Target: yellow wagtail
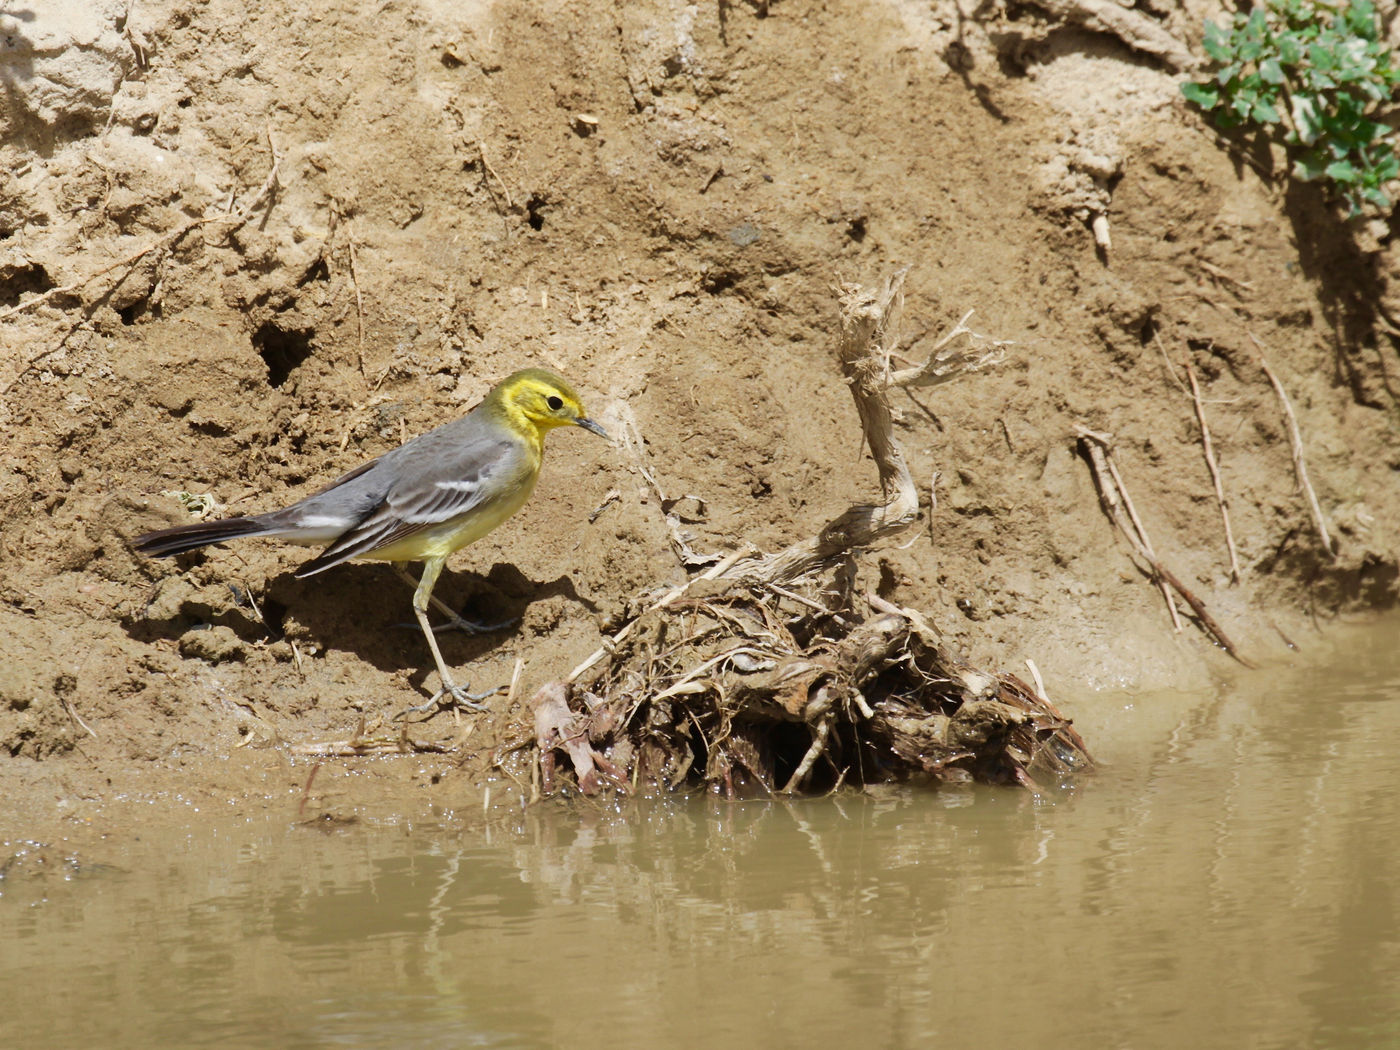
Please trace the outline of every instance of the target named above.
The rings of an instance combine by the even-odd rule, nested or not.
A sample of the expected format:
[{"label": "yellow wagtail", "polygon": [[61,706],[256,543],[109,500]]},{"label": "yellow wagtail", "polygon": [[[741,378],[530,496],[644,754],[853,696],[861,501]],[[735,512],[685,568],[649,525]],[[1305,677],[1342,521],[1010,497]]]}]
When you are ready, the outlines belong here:
[{"label": "yellow wagtail", "polygon": [[[304,545],[328,544],[323,552],[297,570],[297,577],[308,577],[354,557],[390,561],[414,589],[413,610],[434,657],[442,687],[420,711],[446,698],[468,709],[485,710],[476,701],[492,694],[473,695],[453,681],[426,615],[429,601],[452,618],[455,627],[473,627],[431,594],[449,555],[491,532],[527,501],[539,476],[546,433],[559,426],[575,425],[607,438],[606,430],[587,416],[577,394],[562,377],[541,368],[519,370],[495,386],[468,415],[431,431],[347,473],[322,490],[286,508],[262,514],[188,524],[147,533],[132,540],[136,551],[163,558],[239,537],[269,537]],[[401,563],[422,561],[422,577],[416,582]]]}]

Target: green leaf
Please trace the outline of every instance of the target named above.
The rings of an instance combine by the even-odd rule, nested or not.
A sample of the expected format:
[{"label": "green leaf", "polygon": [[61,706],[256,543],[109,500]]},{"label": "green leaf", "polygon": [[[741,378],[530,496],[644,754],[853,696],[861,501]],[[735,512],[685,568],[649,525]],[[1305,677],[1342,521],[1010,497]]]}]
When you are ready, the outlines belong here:
[{"label": "green leaf", "polygon": [[1266,58],[1259,64],[1259,76],[1265,83],[1277,85],[1284,83],[1285,77],[1278,58]]},{"label": "green leaf", "polygon": [[1260,98],[1255,104],[1251,112],[1252,118],[1258,123],[1270,125],[1279,123],[1282,118],[1270,99]]},{"label": "green leaf", "polygon": [[1372,167],[1377,183],[1383,183],[1400,176],[1400,160],[1392,154],[1388,154],[1373,160]]},{"label": "green leaf", "polygon": [[1318,144],[1326,147],[1326,152],[1338,161],[1345,160],[1351,152],[1351,147],[1340,135],[1332,133]]},{"label": "green leaf", "polygon": [[1215,79],[1220,85],[1225,86],[1232,92],[1237,88],[1237,84],[1231,86],[1231,81],[1237,81],[1241,70],[1241,65],[1232,63],[1221,68],[1215,75]]},{"label": "green leaf", "polygon": [[1315,157],[1310,154],[1305,154],[1296,160],[1294,166],[1294,175],[1302,181],[1313,181],[1321,177],[1325,172],[1324,166],[1319,163]]},{"label": "green leaf", "polygon": [[1214,109],[1219,105],[1220,99],[1219,89],[1215,85],[1196,83],[1183,83],[1180,87],[1182,95],[1190,102],[1204,110],[1209,111]]},{"label": "green leaf", "polygon": [[1391,202],[1386,194],[1378,188],[1369,187],[1363,191],[1364,197],[1383,211],[1388,211]]},{"label": "green leaf", "polygon": [[1315,68],[1319,70],[1332,70],[1336,68],[1337,62],[1333,50],[1320,42],[1316,42],[1307,47],[1308,58]]},{"label": "green leaf", "polygon": [[1350,183],[1358,181],[1359,173],[1351,161],[1339,160],[1329,164],[1325,170],[1325,174],[1334,181],[1341,183]]},{"label": "green leaf", "polygon": [[1316,99],[1310,95],[1296,94],[1290,98],[1292,119],[1300,140],[1306,145],[1311,145],[1316,142],[1323,130],[1317,109]]},{"label": "green leaf", "polygon": [[1354,125],[1354,135],[1359,144],[1368,144],[1382,139],[1387,128],[1383,124],[1364,118],[1359,118]]},{"label": "green leaf", "polygon": [[1213,60],[1220,63],[1227,63],[1234,53],[1224,32],[1216,23],[1207,21],[1205,25],[1203,48],[1208,56]]},{"label": "green leaf", "polygon": [[1376,21],[1375,10],[1367,0],[1354,0],[1338,20],[1346,29],[1360,37],[1373,40],[1376,36]]}]

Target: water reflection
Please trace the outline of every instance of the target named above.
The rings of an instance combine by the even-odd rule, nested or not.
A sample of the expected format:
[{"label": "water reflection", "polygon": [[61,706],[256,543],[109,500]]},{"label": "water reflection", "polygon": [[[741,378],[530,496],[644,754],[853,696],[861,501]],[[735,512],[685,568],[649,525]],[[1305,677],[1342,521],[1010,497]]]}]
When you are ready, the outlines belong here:
[{"label": "water reflection", "polygon": [[311,1047],[853,1045],[1172,1047],[1372,1047],[1400,1043],[1400,895],[1394,873],[1400,822],[1392,798],[1393,742],[1400,727],[1400,664],[1389,628],[1359,633],[1328,667],[1257,674],[1213,697],[1087,698],[1075,711],[1105,768],[1089,785],[1040,798],[1004,790],[887,791],[791,804],[698,802],[582,809],[542,806],[502,825],[359,825],[327,832],[288,824],[288,815],[163,833],[113,847],[110,866],[69,880],[6,882],[0,902],[0,987],[8,990],[7,1045]]}]

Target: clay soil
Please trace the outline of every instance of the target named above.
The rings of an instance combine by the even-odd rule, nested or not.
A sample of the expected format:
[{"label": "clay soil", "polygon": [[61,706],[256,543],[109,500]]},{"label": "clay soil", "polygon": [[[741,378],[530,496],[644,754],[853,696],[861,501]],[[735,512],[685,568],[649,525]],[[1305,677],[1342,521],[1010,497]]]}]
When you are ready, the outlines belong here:
[{"label": "clay soil", "polygon": [[[1187,616],[1174,633],[1161,595],[1103,511],[1075,426],[1109,434],[1125,484],[1160,556],[1255,663],[1282,658],[1330,621],[1395,604],[1400,510],[1395,261],[1384,222],[1345,224],[1318,190],[1277,179],[1282,161],[1252,140],[1223,141],[1183,104],[1169,63],[1030,6],[889,2],[299,2],[145,0],[106,11],[111,90],[68,110],[27,96],[26,21],[9,18],[0,194],[0,311],[0,375],[0,646],[0,840],[101,824],[108,801],[133,797],[295,807],[313,765],[294,746],[340,739],[425,699],[437,680],[409,612],[409,590],[383,565],[362,562],[298,581],[304,550],[251,541],[165,562],[134,555],[130,536],[190,518],[174,493],[208,494],[223,514],[278,507],[471,406],[504,374],[537,363],[570,376],[594,416],[630,443],[556,432],[534,500],[518,517],[457,557],[436,592],[471,619],[519,621],[489,636],[445,636],[445,657],[479,688],[521,680],[486,716],[414,726],[413,737],[454,747],[446,755],[329,760],[317,785],[396,807],[460,804],[489,777],[489,754],[521,733],[533,689],[579,663],[642,595],[686,580],[662,514],[673,498],[694,551],[773,550],[806,536],[879,486],[834,357],[838,284],[875,284],[908,265],[901,366],[921,362],[958,319],[1007,346],[1004,365],[932,391],[896,393],[897,435],[924,490],[922,520],[899,541],[861,556],[859,588],[924,613],[975,665],[1022,674],[1030,657],[1064,709],[1099,687],[1203,686],[1236,665]],[[1243,571],[1235,584],[1183,368],[1199,375]],[[1284,416],[1251,333],[1290,396],[1335,557],[1328,556],[1296,480]],[[1148,6],[1138,12],[1196,51],[1207,7]],[[1093,218],[1104,216],[1112,246],[1095,245]]]}]

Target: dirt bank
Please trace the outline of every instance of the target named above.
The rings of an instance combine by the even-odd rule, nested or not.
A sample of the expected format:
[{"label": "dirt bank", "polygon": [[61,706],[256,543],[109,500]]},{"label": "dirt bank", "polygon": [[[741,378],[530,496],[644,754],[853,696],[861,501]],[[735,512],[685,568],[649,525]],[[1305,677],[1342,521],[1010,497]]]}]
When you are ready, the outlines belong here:
[{"label": "dirt bank", "polygon": [[[220,792],[262,797],[261,762],[306,777],[276,744],[334,739],[424,698],[426,652],[408,621],[408,592],[382,565],[347,566],[305,581],[291,575],[304,551],[248,542],[171,564],[135,557],[126,539],[188,515],[170,492],[208,494],[231,513],[278,506],[472,405],[498,377],[532,363],[559,368],[608,427],[642,435],[654,486],[628,450],[557,433],[534,501],[518,518],[457,558],[437,593],[476,619],[520,618],[512,631],[445,641],[445,656],[478,686],[509,682],[520,659],[524,697],[586,656],[639,592],[684,581],[658,498],[687,496],[684,527],[697,552],[785,546],[876,489],[834,353],[837,281],[874,281],[907,264],[904,364],[921,362],[958,319],[1009,346],[1002,368],[896,402],[898,428],[927,516],[900,544],[865,556],[860,587],[921,611],[976,664],[1022,672],[1029,656],[1071,715],[1075,693],[1113,684],[1199,683],[1229,661],[1190,619],[1174,634],[1163,600],[1103,511],[1076,427],[1112,435],[1116,462],[1157,553],[1253,661],[1272,659],[1335,615],[1395,604],[1400,500],[1394,334],[1381,317],[1400,273],[1383,229],[1347,229],[1315,191],[1265,182],[1258,158],[1220,141],[1180,102],[1171,60],[1025,8],[987,7],[970,23],[949,3],[396,3],[75,2],[5,19],[0,312],[0,383],[5,464],[0,476],[0,788],[27,816],[0,820],[0,838],[119,792],[172,792],[243,744],[279,756],[220,765]],[[462,751],[392,775],[462,790],[521,711],[481,720]],[[1336,558],[1327,554],[1295,479],[1285,418],[1252,334],[1290,397]],[[1197,372],[1231,515],[1242,578],[1235,585],[1185,371]],[[1209,9],[1154,5],[1141,16],[1190,45]],[[443,718],[421,734],[451,742],[461,730]]]}]

